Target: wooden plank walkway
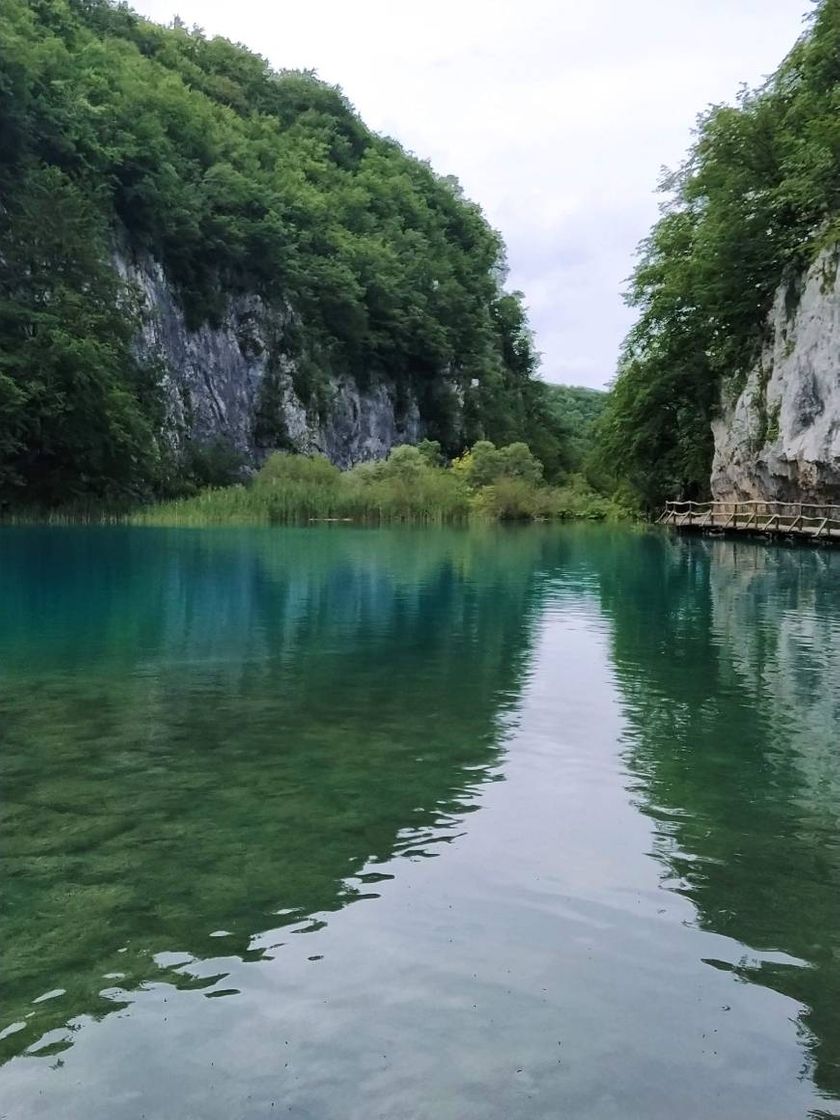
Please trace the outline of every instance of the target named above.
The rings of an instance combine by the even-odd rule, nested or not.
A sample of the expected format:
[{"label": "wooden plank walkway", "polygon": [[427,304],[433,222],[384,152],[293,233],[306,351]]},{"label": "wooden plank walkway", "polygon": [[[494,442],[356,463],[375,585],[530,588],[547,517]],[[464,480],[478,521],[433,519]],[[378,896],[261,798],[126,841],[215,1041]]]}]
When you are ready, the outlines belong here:
[{"label": "wooden plank walkway", "polygon": [[684,532],[704,532],[716,534],[743,533],[773,537],[780,536],[840,543],[840,506],[811,504],[756,501],[730,502],[673,502],[668,502],[657,522]]}]

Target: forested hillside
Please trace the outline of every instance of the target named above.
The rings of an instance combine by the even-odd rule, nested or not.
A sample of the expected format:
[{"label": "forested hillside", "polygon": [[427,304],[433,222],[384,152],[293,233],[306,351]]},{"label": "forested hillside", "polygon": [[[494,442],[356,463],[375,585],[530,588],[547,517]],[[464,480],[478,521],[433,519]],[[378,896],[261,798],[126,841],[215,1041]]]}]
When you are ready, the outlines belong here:
[{"label": "forested hillside", "polygon": [[724,390],[734,396],[759,358],[774,294],[781,283],[789,283],[788,300],[795,305],[803,272],[821,249],[840,238],[840,0],[823,0],[817,5],[804,35],[768,82],[757,90],[743,92],[737,105],[712,107],[699,121],[697,139],[682,167],[662,183],[667,202],[662,217],[644,243],[630,289],[630,301],[639,311],[639,320],[627,339],[618,375],[600,431],[598,458],[616,479],[629,482],[649,507],[673,496],[697,497],[708,492],[712,452],[711,422]]},{"label": "forested hillside", "polygon": [[569,468],[579,471],[592,453],[596,424],[606,405],[608,397],[605,391],[582,387],[548,383],[547,388],[549,405],[557,423],[566,436],[565,445]]},{"label": "forested hillside", "polygon": [[499,237],[454,182],[366,127],[340,92],[307,73],[273,72],[263,59],[241,47],[180,26],[161,28],[106,0],[3,0],[0,20],[0,501],[53,503],[84,495],[107,498],[176,490],[181,467],[164,435],[163,369],[139,355],[134,342],[141,308],[112,266],[114,246],[123,243],[161,263],[192,328],[219,321],[231,296],[250,294],[289,311],[282,347],[294,355],[295,389],[308,410],[328,408],[323,388],[337,371],[363,385],[382,380],[416,401],[427,433],[452,454],[482,436],[503,443],[526,438],[551,474],[564,461],[563,438],[535,372],[536,358],[520,296],[503,291],[504,249]]}]

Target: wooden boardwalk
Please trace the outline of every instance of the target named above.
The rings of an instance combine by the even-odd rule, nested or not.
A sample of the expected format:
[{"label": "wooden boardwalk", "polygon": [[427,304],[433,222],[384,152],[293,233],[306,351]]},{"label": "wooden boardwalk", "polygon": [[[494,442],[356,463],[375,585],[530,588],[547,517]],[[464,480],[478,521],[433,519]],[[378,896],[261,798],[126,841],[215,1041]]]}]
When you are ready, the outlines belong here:
[{"label": "wooden boardwalk", "polygon": [[730,502],[675,502],[669,502],[656,522],[684,532],[705,532],[715,534],[729,534],[742,533],[772,537],[787,537],[808,540],[840,543],[840,506],[758,501]]}]

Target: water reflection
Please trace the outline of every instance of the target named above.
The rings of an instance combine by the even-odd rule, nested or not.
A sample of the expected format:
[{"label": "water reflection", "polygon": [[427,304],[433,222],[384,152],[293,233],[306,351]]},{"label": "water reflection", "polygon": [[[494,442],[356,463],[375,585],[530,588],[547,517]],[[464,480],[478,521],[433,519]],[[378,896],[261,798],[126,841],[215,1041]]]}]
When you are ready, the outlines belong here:
[{"label": "water reflection", "polygon": [[700,927],[733,938],[733,955],[708,964],[791,997],[802,1006],[799,1025],[807,1057],[804,1071],[830,1100],[840,1099],[840,552],[781,548],[731,541],[662,542],[650,538],[635,580],[621,557],[603,570],[602,601],[614,620],[614,654],[628,721],[626,755],[641,808],[655,821],[655,854],[664,866],[665,884],[693,901]]},{"label": "water reflection", "polygon": [[364,1120],[373,1115],[460,1120],[670,1118],[821,1116],[840,1095],[840,769],[840,552],[792,551],[599,528],[499,532],[16,530],[0,537],[0,754],[4,799],[2,1090],[9,1119],[36,1115],[106,1120],[195,1115],[214,1120],[265,1118],[275,1105],[316,1120]]},{"label": "water reflection", "polygon": [[224,994],[224,976],[196,974],[185,962],[224,956],[253,961],[269,953],[259,933],[286,925],[298,930],[357,899],[376,896],[378,875],[369,868],[396,855],[430,856],[457,831],[477,785],[495,772],[500,725],[518,694],[527,652],[531,605],[547,539],[538,534],[436,534],[414,549],[411,534],[338,532],[168,533],[110,530],[57,533],[35,529],[6,532],[3,544],[0,648],[6,897],[0,934],[4,950],[4,1024],[20,1026],[0,1042],[6,1057],[34,1046],[40,1055],[58,1053],[73,1041],[66,1023],[116,1010],[149,978]]}]

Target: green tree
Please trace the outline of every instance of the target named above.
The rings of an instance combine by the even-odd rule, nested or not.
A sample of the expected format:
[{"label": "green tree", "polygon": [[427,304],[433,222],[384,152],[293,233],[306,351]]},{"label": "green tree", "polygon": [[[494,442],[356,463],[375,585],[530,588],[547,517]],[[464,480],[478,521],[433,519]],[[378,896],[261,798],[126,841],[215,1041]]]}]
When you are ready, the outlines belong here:
[{"label": "green tree", "polygon": [[7,503],[24,490],[29,500],[49,505],[57,494],[70,499],[89,493],[104,499],[137,496],[156,475],[158,454],[151,421],[158,407],[152,374],[137,364],[131,349],[136,322],[128,293],[123,290],[110,264],[100,256],[96,217],[81,193],[58,168],[30,168],[11,206],[0,209],[0,426],[0,497]]},{"label": "green tree", "polygon": [[643,245],[627,298],[640,315],[626,342],[613,392],[598,428],[597,467],[602,474],[630,481],[641,499],[651,508],[668,496],[699,497],[708,491],[712,449],[710,426],[723,390],[736,392],[761,353],[769,310],[779,284],[789,283],[795,299],[795,281],[821,247],[838,242],[840,222],[840,0],[820,0],[806,32],[768,82],[755,91],[744,90],[736,106],[715,106],[699,119],[696,141],[681,169],[662,180],[667,199],[663,215]]},{"label": "green tree", "polygon": [[[233,294],[253,293],[284,312],[291,325],[279,344],[294,361],[296,388],[308,409],[325,413],[331,377],[351,374],[361,386],[386,381],[404,407],[416,400],[428,434],[450,457],[478,438],[532,444],[552,477],[562,468],[564,435],[548,408],[522,298],[501,288],[505,252],[499,236],[457,184],[366,127],[341,92],[307,72],[273,72],[262,57],[184,24],[163,28],[108,0],[5,0],[0,11],[0,178],[3,202],[4,274],[0,448],[5,479],[26,483],[26,494],[50,502],[78,493],[138,492],[156,485],[161,414],[150,382],[131,354],[136,320],[108,264],[115,247],[149,254],[162,264],[192,327],[220,322]],[[29,271],[28,231],[37,229],[53,183],[57,209],[45,215],[32,249],[59,267]],[[262,439],[281,441],[267,401],[255,423]],[[36,324],[37,345],[23,348],[26,317]]]}]

